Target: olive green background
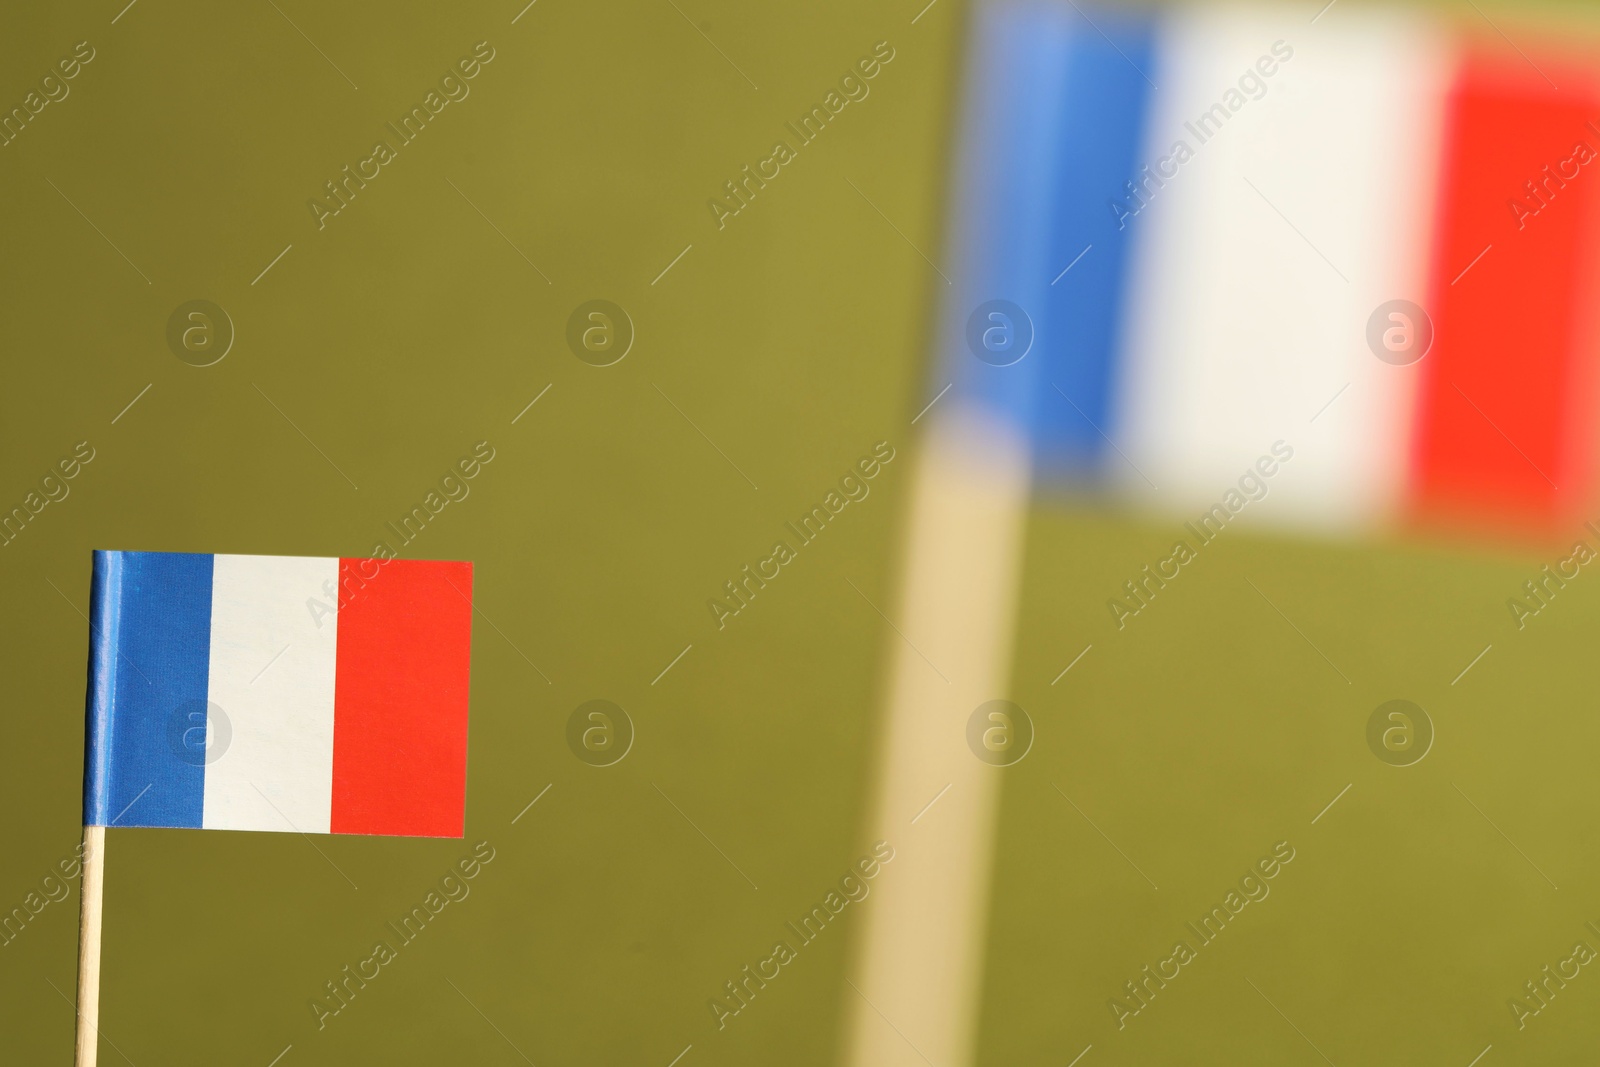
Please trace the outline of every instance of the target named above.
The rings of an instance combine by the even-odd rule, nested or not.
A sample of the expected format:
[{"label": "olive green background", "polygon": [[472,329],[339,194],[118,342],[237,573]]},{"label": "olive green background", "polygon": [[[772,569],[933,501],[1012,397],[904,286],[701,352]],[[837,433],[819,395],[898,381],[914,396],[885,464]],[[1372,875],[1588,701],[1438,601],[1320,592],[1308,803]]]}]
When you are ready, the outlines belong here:
[{"label": "olive green background", "polygon": [[[0,753],[0,910],[19,906],[79,838],[89,565],[92,548],[362,556],[480,439],[497,455],[405,554],[475,560],[477,607],[465,842],[113,829],[108,836],[102,1061],[163,1064],[592,1063],[699,1064],[836,1062],[857,922],[812,947],[721,1033],[705,1004],[869,847],[862,830],[889,629],[846,581],[890,612],[935,300],[949,131],[966,9],[960,4],[562,3],[325,9],[286,0],[234,6],[115,1],[8,14],[0,45],[0,106],[9,109],[81,39],[98,55],[0,158],[4,204],[0,504],[9,508],[82,439],[96,458],[0,555],[6,729]],[[1246,977],[1335,1062],[1463,1064],[1492,1041],[1494,1062],[1555,1062],[1595,1048],[1600,979],[1584,974],[1519,1035],[1503,1002],[1600,918],[1591,767],[1598,738],[1588,667],[1600,596],[1582,579],[1519,634],[1502,604],[1551,554],[1416,544],[1361,548],[1227,534],[1123,633],[1110,629],[1104,597],[1172,541],[1171,523],[1109,516],[1050,500],[1033,516],[1014,691],[1039,730],[1034,753],[1005,774],[979,1062],[1064,1064],[1091,1042],[1093,1062],[1319,1062]],[[0,951],[0,1045],[5,1063],[70,1063],[77,904],[75,887]],[[1272,890],[1120,1034],[1103,1003],[1281,838],[1299,850]],[[704,604],[881,439],[900,451],[861,501],[719,633]],[[871,89],[720,232],[705,204],[882,39],[897,50]],[[496,852],[473,886],[320,1032],[308,1003],[480,840]],[[320,231],[305,204],[482,40],[497,56],[395,161]],[[1435,751],[1414,768],[1385,767],[1364,748],[1366,716],[1395,695],[1420,702],[1439,728]],[[565,746],[567,716],[594,697],[621,703],[638,729],[630,755],[611,768],[586,767]],[[566,349],[567,316],[593,297],[626,307],[638,336],[622,363],[595,369]],[[195,369],[166,348],[167,316],[196,297],[225,307],[238,337],[220,364]],[[1089,642],[1092,652],[1054,687],[1049,680]],[[1248,577],[1306,634],[1305,640],[1243,581]],[[1495,648],[1454,687],[1449,681],[1489,642]],[[1353,788],[1313,827],[1309,820],[1348,782]]]},{"label": "olive green background", "polygon": [[[1564,550],[1543,557],[1422,543],[1355,548],[1225,531],[1119,633],[1105,610],[1088,612],[1185,534],[1180,524],[1134,524],[1070,510],[1037,514],[1032,524],[1014,698],[1031,711],[1038,735],[1030,757],[1005,771],[980,1063],[1034,1062],[1043,1048],[1104,1063],[1312,1064],[1317,1062],[1466,1065],[1490,1043],[1495,1063],[1579,1062],[1600,1044],[1600,984],[1587,967],[1520,1032],[1505,1002],[1582,940],[1600,950],[1585,921],[1600,923],[1600,865],[1591,846],[1600,827],[1592,770],[1600,736],[1591,666],[1600,617],[1600,585],[1586,569],[1519,633],[1504,602]],[[1431,752],[1408,768],[1384,764],[1367,748],[1367,718],[1394,697],[1419,703],[1436,729]],[[1184,924],[1201,920],[1279,840],[1296,854],[1212,943],[1205,946]],[[1198,955],[1120,1031],[1106,1003],[1183,939]],[[1089,642],[1094,646],[1058,684],[1050,681]]]}]

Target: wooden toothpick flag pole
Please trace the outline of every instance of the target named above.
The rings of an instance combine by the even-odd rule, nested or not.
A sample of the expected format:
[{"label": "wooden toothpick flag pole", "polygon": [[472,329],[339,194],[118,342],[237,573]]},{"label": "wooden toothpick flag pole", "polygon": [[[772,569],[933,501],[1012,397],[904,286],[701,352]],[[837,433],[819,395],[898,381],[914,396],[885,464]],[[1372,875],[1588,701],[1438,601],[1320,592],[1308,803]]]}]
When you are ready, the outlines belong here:
[{"label": "wooden toothpick flag pole", "polygon": [[95,1067],[97,1057],[105,834],[110,825],[461,838],[464,827],[473,570],[470,562],[96,551],[91,593],[77,1027],[77,1067]]},{"label": "wooden toothpick flag pole", "polygon": [[103,887],[105,826],[84,826],[81,865],[81,905],[77,994],[76,1067],[95,1067],[97,1060]]}]

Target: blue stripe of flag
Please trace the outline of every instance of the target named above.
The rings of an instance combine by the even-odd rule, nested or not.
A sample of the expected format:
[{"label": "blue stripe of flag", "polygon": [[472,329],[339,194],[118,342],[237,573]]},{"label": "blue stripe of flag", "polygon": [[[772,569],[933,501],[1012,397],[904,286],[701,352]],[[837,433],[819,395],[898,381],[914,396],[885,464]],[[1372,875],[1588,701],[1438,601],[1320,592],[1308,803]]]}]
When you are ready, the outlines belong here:
[{"label": "blue stripe of flag", "polygon": [[203,750],[208,688],[213,562],[211,554],[96,552],[91,615],[95,650],[92,656],[84,822],[93,825],[202,827],[205,767],[192,753]]},{"label": "blue stripe of flag", "polygon": [[[933,390],[953,382],[952,397],[1003,418],[1028,439],[1042,476],[1091,476],[1102,467],[1110,448],[1129,269],[1130,228],[1120,230],[1109,205],[1138,170],[1156,64],[1155,33],[1150,19],[1097,12],[1093,21],[1072,7],[1005,2],[979,9],[964,112],[952,243],[957,274],[942,322],[942,356]],[[998,301],[1014,303],[1025,316],[1015,324],[985,313],[980,324],[1031,329],[1034,340],[1027,356],[1008,366],[994,366],[973,354],[973,313]]]},{"label": "blue stripe of flag", "polygon": [[[953,383],[951,400],[984,410],[1030,437],[1040,381],[1037,344],[1019,361],[998,367],[975,356],[968,334],[974,329],[1031,331],[1051,276],[1048,219],[1054,199],[1053,180],[1057,139],[1049,134],[1059,121],[1070,27],[1060,9],[1000,4],[979,9],[967,86],[956,178],[956,213],[953,221],[954,283],[943,321],[943,353],[936,390]],[[999,302],[1015,305],[1027,317],[1019,320],[1003,311],[983,312]]]},{"label": "blue stripe of flag", "polygon": [[1082,475],[1100,470],[1111,458],[1108,437],[1115,437],[1114,401],[1129,280],[1131,225],[1121,229],[1110,206],[1113,197],[1126,202],[1125,183],[1137,179],[1153,80],[1158,78],[1154,33],[1150,21],[1096,13],[1092,27],[1082,15],[1067,50],[1064,104],[1058,117],[1051,221],[1051,278],[1038,321],[1040,369],[1043,391],[1034,422],[1036,459],[1041,477]]}]

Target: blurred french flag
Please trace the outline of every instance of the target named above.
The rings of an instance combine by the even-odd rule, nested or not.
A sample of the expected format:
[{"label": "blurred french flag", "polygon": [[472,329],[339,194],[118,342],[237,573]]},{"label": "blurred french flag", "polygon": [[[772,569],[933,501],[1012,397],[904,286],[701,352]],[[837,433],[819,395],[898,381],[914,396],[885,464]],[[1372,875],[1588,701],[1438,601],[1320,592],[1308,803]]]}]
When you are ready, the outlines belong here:
[{"label": "blurred french flag", "polygon": [[[1188,8],[1139,13],[1033,0],[1003,0],[974,6],[955,147],[932,375],[913,408],[921,435],[903,559],[872,832],[891,836],[934,795],[957,795],[936,842],[901,850],[896,882],[880,887],[853,982],[870,1010],[856,1010],[848,1060],[854,1066],[972,1061],[999,778],[963,740],[973,710],[1010,692],[1028,510],[1044,494],[1148,510],[1194,549],[1232,520],[1318,537],[1365,537],[1412,529],[1541,544],[1574,534],[1594,496],[1600,267],[1600,65],[1551,42],[1511,42],[1486,25],[1461,27],[1415,11],[1372,6]],[[917,1039],[911,1049],[875,1013]]]},{"label": "blurred french flag", "polygon": [[1535,533],[1574,521],[1593,499],[1600,231],[1596,210],[1600,91],[1594,65],[1549,49],[1470,37],[1418,13],[1369,7],[1327,10],[1313,22],[1301,8],[1191,9],[1140,17],[1059,4],[1003,3],[980,8],[968,60],[949,259],[957,268],[942,320],[934,390],[954,386],[938,407],[968,408],[1023,440],[1036,479],[1098,484],[1183,514],[1211,505],[1279,440],[1294,450],[1260,520],[1337,534],[1399,523]]}]

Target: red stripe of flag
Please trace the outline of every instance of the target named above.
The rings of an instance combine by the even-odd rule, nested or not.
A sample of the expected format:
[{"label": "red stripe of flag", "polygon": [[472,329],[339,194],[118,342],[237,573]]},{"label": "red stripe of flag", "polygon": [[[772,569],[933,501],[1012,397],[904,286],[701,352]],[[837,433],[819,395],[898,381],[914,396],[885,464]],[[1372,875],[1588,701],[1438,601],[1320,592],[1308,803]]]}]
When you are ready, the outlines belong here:
[{"label": "red stripe of flag", "polygon": [[340,559],[331,829],[335,833],[463,837],[467,743],[472,564],[464,562]]},{"label": "red stripe of flag", "polygon": [[1584,73],[1541,62],[1561,91],[1518,55],[1481,52],[1466,56],[1448,99],[1429,300],[1436,340],[1421,369],[1411,485],[1417,511],[1430,518],[1462,518],[1499,527],[1545,528],[1587,504],[1593,475],[1595,323],[1596,216],[1600,201],[1600,157],[1579,161],[1600,151],[1600,134],[1588,123],[1600,116],[1594,82]]}]

